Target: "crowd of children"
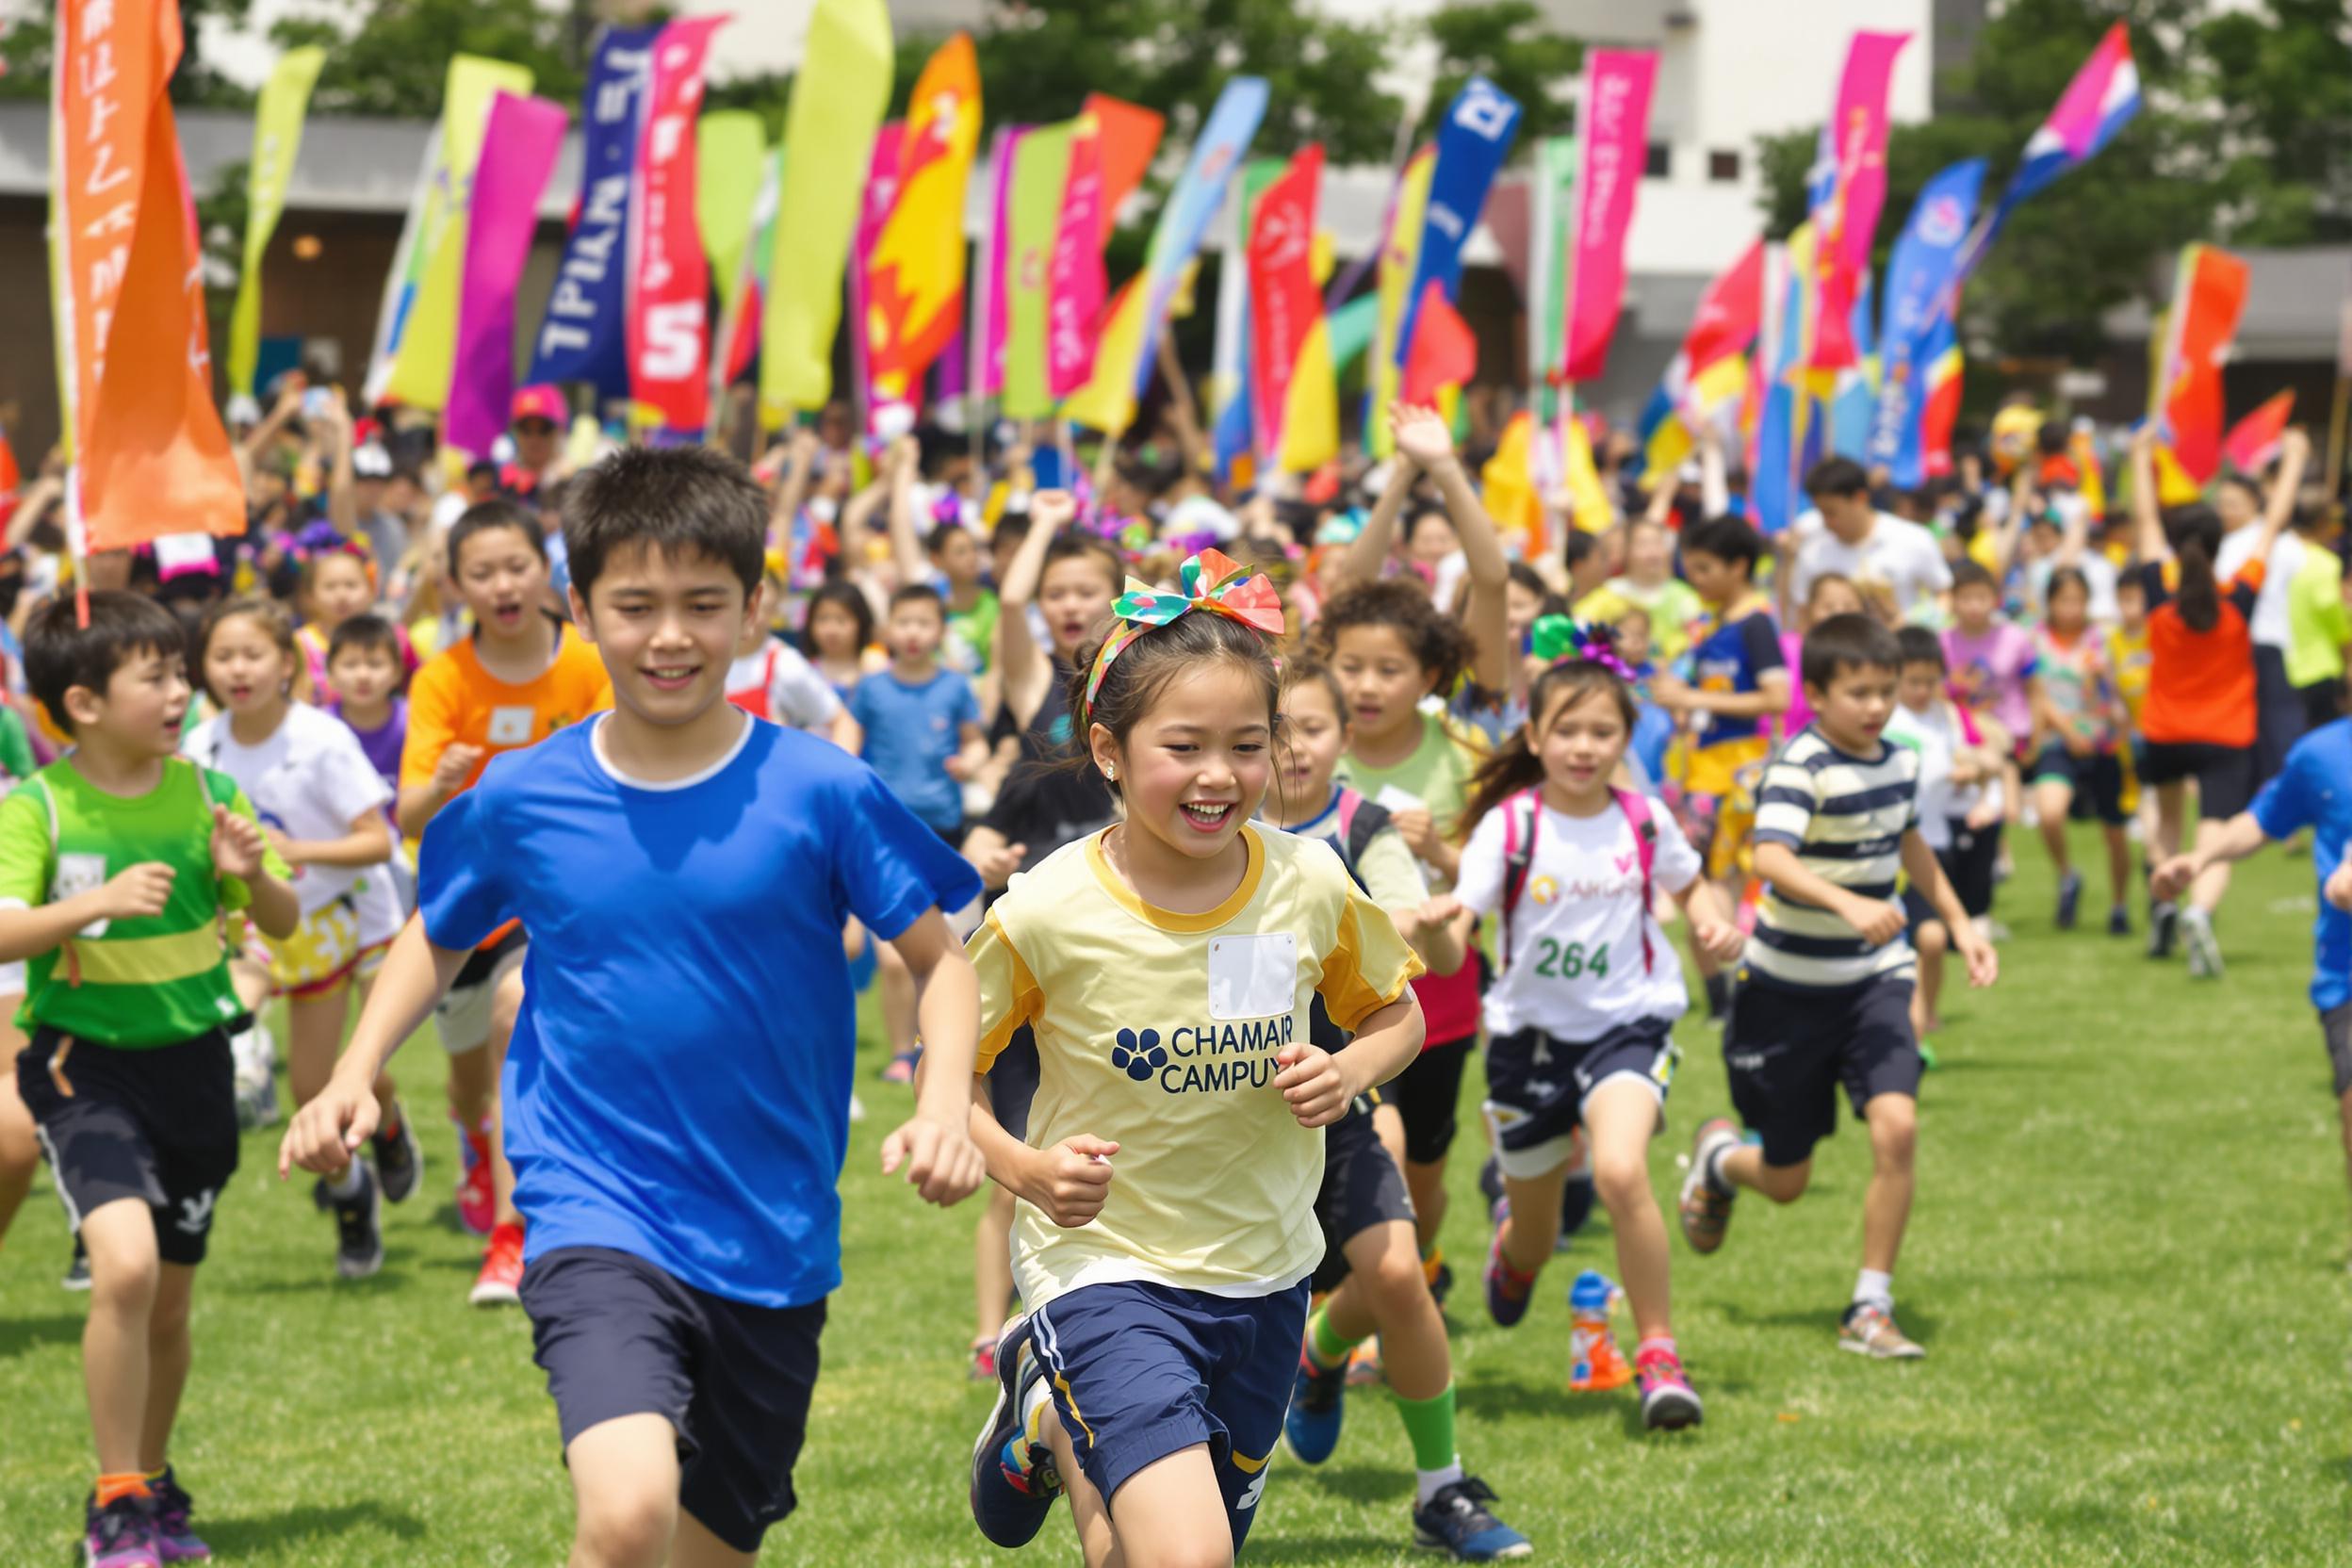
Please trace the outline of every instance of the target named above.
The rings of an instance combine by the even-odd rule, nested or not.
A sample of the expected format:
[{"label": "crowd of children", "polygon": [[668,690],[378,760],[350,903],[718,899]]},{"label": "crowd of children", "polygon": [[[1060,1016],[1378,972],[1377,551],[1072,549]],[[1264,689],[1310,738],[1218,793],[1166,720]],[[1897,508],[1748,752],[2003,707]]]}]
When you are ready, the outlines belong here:
[{"label": "crowd of children", "polygon": [[[1000,1546],[1033,1540],[1064,1494],[1087,1563],[1226,1563],[1250,1532],[1278,1446],[1312,1464],[1334,1452],[1352,1380],[1388,1383],[1413,1455],[1412,1539],[1463,1561],[1529,1555],[1458,1448],[1446,1174],[1465,1130],[1488,1165],[1481,1303],[1507,1329],[1535,1310],[1538,1275],[1596,1201],[1609,1217],[1617,1280],[1578,1281],[1574,1388],[1632,1386],[1644,1428],[1690,1428],[1706,1413],[1674,1331],[1672,1234],[1649,1173],[1694,995],[1720,1030],[1735,1119],[1701,1119],[1675,1208],[1690,1253],[1720,1250],[1740,1191],[1795,1201],[1845,1099],[1870,1149],[1858,1276],[1825,1341],[1876,1359],[1919,1358],[1893,1293],[1950,961],[1994,984],[1997,887],[2028,835],[2057,871],[2057,926],[2079,923],[2069,820],[2102,835],[2110,931],[2218,977],[2227,865],[2266,841],[2314,828],[2325,899],[2313,988],[2352,1144],[2343,650],[2352,637],[2328,512],[2302,493],[2309,446],[2291,432],[2272,477],[2235,476],[2213,505],[2160,509],[2148,444],[2132,448],[2132,508],[2115,527],[2085,496],[2079,445],[2044,438],[2005,478],[1893,496],[1842,459],[1805,476],[1813,511],[1768,540],[1711,448],[1701,483],[1624,489],[1626,522],[1543,549],[1496,528],[1449,424],[1429,408],[1391,409],[1384,464],[1228,509],[1185,426],[1079,468],[1050,428],[969,444],[933,428],[860,447],[832,419],[743,462],[562,435],[563,394],[526,387],[502,453],[440,490],[396,417],[362,420],[296,386],[240,436],[253,498],[248,536],[87,563],[84,601],[56,583],[20,607],[0,759],[0,984],[19,993],[16,1069],[0,1089],[0,1234],[45,1158],[88,1261],[91,1563],[124,1568],[204,1556],[167,1443],[190,1364],[187,1308],[240,1126],[277,1119],[269,1021],[282,1019],[288,1112],[281,1168],[311,1171],[345,1279],[383,1266],[385,1213],[422,1184],[422,1144],[384,1064],[431,1018],[448,1058],[460,1220],[485,1239],[472,1302],[521,1304],[557,1407],[577,1504],[576,1562],[741,1562],[787,1512],[838,1249],[858,993],[870,982],[907,1114],[883,1152],[930,1202],[992,1188],[976,1218],[971,1374],[998,1390],[968,1478],[975,1522]],[[44,480],[18,538],[53,527]],[[1609,1328],[1620,1294],[1636,1339],[1624,1358]]]}]

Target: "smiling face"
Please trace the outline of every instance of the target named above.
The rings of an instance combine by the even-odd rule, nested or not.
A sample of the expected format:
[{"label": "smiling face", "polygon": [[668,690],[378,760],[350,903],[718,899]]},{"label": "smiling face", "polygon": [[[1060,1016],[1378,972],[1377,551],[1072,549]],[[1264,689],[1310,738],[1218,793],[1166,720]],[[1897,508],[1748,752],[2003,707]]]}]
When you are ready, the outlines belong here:
[{"label": "smiling face", "polygon": [[1332,776],[1346,747],[1348,729],[1327,681],[1317,678],[1299,680],[1283,692],[1280,702],[1282,742],[1279,749],[1281,801],[1287,813],[1319,808],[1330,796]]},{"label": "smiling face", "polygon": [[574,619],[597,648],[612,682],[615,703],[645,722],[667,727],[687,724],[725,698],[726,681],[738,644],[757,624],[758,601],[725,562],[696,553],[673,555],[642,544],[618,548],[607,560],[584,602],[576,588],[571,595]]},{"label": "smiling face", "polygon": [[1098,766],[1115,767],[1130,829],[1144,832],[1191,859],[1212,858],[1232,844],[1244,823],[1257,811],[1272,777],[1271,726],[1264,685],[1254,672],[1238,660],[1222,657],[1169,678],[1130,729],[1123,744],[1099,723],[1090,729],[1090,746]]},{"label": "smiling face", "polygon": [[1358,740],[1381,741],[1393,737],[1413,721],[1418,702],[1429,692],[1430,672],[1421,664],[1402,634],[1395,628],[1378,623],[1348,626],[1336,635],[1331,664],[1347,695],[1350,722]]},{"label": "smiling face", "polygon": [[1103,563],[1090,554],[1055,561],[1044,568],[1037,600],[1046,619],[1055,653],[1067,662],[1074,662],[1078,649],[1109,613],[1119,589]]},{"label": "smiling face", "polygon": [[160,759],[172,756],[180,748],[182,725],[191,695],[185,659],[177,649],[136,648],[127,650],[100,693],[80,685],[67,689],[64,699],[77,743],[96,738],[128,754]]},{"label": "smiling face", "polygon": [[482,529],[465,539],[456,563],[457,587],[478,627],[497,640],[519,637],[545,597],[547,580],[547,563],[517,527],[500,526]]},{"label": "smiling face", "polygon": [[224,710],[233,714],[259,711],[284,700],[293,679],[293,662],[269,629],[251,614],[232,614],[218,622],[205,646],[203,671],[206,687]]},{"label": "smiling face", "polygon": [[1570,687],[1549,704],[1549,710],[1529,722],[1527,740],[1542,764],[1546,782],[1577,805],[1606,793],[1629,741],[1629,729],[1618,702],[1606,687],[1595,685],[1577,690]]}]

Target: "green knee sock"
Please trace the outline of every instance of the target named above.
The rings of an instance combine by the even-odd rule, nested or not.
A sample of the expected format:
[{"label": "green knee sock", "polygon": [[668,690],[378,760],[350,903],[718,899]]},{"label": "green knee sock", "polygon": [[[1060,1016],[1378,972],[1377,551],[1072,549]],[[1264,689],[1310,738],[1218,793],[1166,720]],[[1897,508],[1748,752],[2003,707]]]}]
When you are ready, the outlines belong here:
[{"label": "green knee sock", "polygon": [[1348,1339],[1338,1333],[1330,1323],[1327,1308],[1318,1307],[1309,1319],[1307,1342],[1310,1358],[1320,1367],[1329,1370],[1345,1364],[1359,1341]]},{"label": "green knee sock", "polygon": [[1456,1463],[1455,1404],[1455,1386],[1450,1382],[1439,1395],[1424,1400],[1411,1400],[1398,1396],[1395,1402],[1413,1446],[1416,1470],[1426,1472],[1442,1470]]}]

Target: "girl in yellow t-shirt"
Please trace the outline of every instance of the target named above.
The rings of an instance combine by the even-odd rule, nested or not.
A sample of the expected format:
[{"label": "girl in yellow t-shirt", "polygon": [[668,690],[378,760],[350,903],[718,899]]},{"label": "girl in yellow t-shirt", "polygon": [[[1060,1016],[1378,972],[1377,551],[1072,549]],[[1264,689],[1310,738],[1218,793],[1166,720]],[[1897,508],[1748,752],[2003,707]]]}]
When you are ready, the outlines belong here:
[{"label": "girl in yellow t-shirt", "polygon": [[[1269,784],[1278,682],[1271,640],[1282,624],[1273,585],[1209,550],[1184,564],[1180,593],[1156,593],[1130,580],[1108,635],[1076,664],[1069,702],[1081,758],[1120,795],[1125,818],[1016,875],[971,943],[983,996],[973,1131],[994,1179],[1018,1196],[1014,1268],[1026,1311],[997,1346],[1000,1399],[973,1452],[971,1493],[976,1522],[999,1546],[1028,1542],[1065,1489],[1089,1568],[1184,1541],[1202,1561],[1238,1551],[1263,1491],[1297,1372],[1311,1277],[1325,1245],[1314,1209],[1328,1125],[1413,1057],[1423,1027],[1409,984],[1420,966],[1385,912],[1355,885],[1327,845],[1250,826]],[[1023,1144],[990,1114],[985,1071],[1021,1025],[1032,1026],[1040,1065]],[[1335,1055],[1311,1043],[1309,1014],[1316,997],[1353,1043]]]}]

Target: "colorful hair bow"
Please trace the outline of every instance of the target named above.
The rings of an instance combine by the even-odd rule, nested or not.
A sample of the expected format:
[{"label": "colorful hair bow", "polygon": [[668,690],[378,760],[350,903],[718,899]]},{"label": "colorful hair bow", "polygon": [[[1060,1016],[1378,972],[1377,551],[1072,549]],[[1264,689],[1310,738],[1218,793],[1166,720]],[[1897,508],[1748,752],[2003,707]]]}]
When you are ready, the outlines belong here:
[{"label": "colorful hair bow", "polygon": [[1531,652],[1548,665],[1570,660],[1596,664],[1629,682],[1637,678],[1634,672],[1616,652],[1613,629],[1602,623],[1591,622],[1580,625],[1566,615],[1552,614],[1539,617],[1531,628]]},{"label": "colorful hair bow", "polygon": [[1169,625],[1195,610],[1210,612],[1242,623],[1271,638],[1279,638],[1286,629],[1281,597],[1265,573],[1252,573],[1213,547],[1188,558],[1181,568],[1179,592],[1158,591],[1132,578],[1112,610],[1122,624],[1105,638],[1094,660],[1084,699],[1088,720],[1096,698],[1112,662],[1146,631]]}]

